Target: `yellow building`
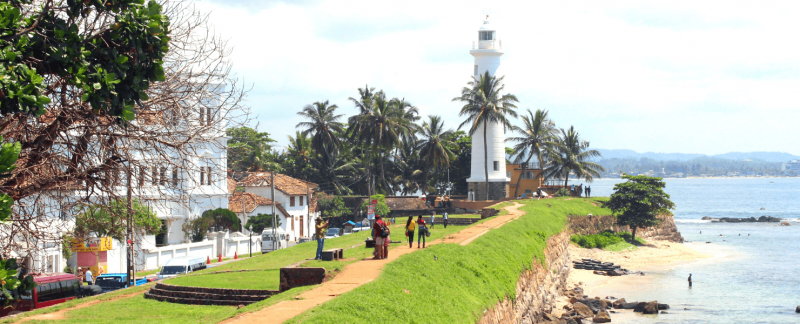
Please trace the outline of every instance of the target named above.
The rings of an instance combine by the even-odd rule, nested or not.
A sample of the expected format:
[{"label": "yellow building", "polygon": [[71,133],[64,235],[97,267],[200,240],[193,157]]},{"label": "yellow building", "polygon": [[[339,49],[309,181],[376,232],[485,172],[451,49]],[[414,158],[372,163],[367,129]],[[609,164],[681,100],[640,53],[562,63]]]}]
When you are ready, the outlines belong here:
[{"label": "yellow building", "polygon": [[[506,167],[507,177],[511,179],[508,185],[507,197],[512,198],[517,198],[513,196],[516,192],[517,197],[525,196],[530,197],[538,188],[543,187],[543,181],[541,175],[542,169],[538,167],[538,163],[532,163],[523,170],[518,164],[507,164]],[[517,184],[519,181],[519,190],[517,190]]]}]

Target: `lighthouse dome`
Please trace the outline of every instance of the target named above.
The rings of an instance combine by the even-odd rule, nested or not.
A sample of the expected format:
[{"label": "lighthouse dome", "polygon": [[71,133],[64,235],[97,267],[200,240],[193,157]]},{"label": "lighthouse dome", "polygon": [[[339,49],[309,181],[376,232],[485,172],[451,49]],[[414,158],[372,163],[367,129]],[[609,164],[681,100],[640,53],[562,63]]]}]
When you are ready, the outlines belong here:
[{"label": "lighthouse dome", "polygon": [[496,31],[496,30],[491,24],[487,17],[486,21],[485,19],[483,23],[483,24],[479,29],[479,31]]}]

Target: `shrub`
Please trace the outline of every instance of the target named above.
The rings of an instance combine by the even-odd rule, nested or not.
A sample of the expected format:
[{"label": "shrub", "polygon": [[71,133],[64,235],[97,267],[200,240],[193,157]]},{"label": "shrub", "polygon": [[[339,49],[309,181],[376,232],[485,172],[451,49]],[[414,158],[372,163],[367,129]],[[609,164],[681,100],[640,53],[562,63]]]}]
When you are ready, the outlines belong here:
[{"label": "shrub", "polygon": [[565,197],[570,196],[570,194],[569,190],[565,188],[561,188],[553,195],[556,197]]},{"label": "shrub", "polygon": [[[571,238],[571,242],[575,243],[584,248],[605,248],[605,247],[623,242],[631,243],[632,235],[628,232],[623,232],[615,233],[611,231],[605,231],[601,233],[589,235],[574,234]],[[639,244],[643,244],[646,242],[640,238],[636,239]]]}]

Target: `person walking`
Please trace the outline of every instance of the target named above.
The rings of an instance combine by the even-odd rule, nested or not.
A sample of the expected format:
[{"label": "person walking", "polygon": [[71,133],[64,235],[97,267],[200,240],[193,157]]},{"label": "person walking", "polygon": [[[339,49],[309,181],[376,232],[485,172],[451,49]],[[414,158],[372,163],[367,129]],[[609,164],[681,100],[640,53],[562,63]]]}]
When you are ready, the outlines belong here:
[{"label": "person walking", "polygon": [[318,244],[316,254],[315,260],[320,260],[322,251],[323,251],[325,238],[324,233],[325,229],[329,226],[329,221],[322,223],[322,218],[316,218],[315,230],[315,238]]},{"label": "person walking", "polygon": [[588,186],[584,188],[584,194],[587,199],[589,196],[589,188]]},{"label": "person walking", "polygon": [[591,197],[591,187],[589,186],[587,187],[588,193],[587,197]]},{"label": "person walking", "polygon": [[420,248],[420,242],[422,242],[422,247],[425,248],[426,238],[425,240],[427,229],[426,224],[424,219],[422,215],[419,215],[417,221],[417,227],[419,228],[418,233],[418,248]]},{"label": "person walking", "polygon": [[374,238],[375,242],[376,254],[373,259],[384,259],[384,252],[385,238],[382,237],[383,228],[386,226],[385,222],[382,220],[380,215],[375,215],[375,221],[373,225]]},{"label": "person walking", "polygon": [[430,228],[432,229],[434,225],[435,221],[435,211],[433,211],[430,219]]},{"label": "person walking", "polygon": [[408,239],[409,248],[412,248],[414,237],[414,233],[416,228],[416,224],[413,220],[413,216],[409,216],[407,221],[406,228],[406,235]]},{"label": "person walking", "polygon": [[85,273],[85,281],[90,285],[94,285],[94,279],[91,270],[87,268],[86,272]]},{"label": "person walking", "polygon": [[444,227],[446,230],[446,228],[448,224],[448,215],[446,211],[443,214],[443,221]]},{"label": "person walking", "polygon": [[538,187],[537,190],[537,200],[540,200],[541,199],[542,193],[541,187]]},{"label": "person walking", "polygon": [[692,274],[690,274],[688,278],[688,281],[689,287],[692,287]]}]

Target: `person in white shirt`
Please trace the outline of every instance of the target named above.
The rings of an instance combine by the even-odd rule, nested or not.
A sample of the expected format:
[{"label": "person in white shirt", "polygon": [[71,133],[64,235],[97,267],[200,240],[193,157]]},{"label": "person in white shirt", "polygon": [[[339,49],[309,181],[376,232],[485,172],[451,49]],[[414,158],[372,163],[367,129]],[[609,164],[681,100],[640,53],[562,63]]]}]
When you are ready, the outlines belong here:
[{"label": "person in white shirt", "polygon": [[446,228],[448,224],[448,216],[447,212],[444,212],[443,215],[443,221],[444,227],[446,230]]},{"label": "person in white shirt", "polygon": [[87,268],[87,269],[85,273],[86,282],[90,285],[93,285],[94,283],[94,282],[91,270]]},{"label": "person in white shirt", "polygon": [[434,225],[435,217],[435,211],[433,211],[430,220],[430,228],[432,229]]}]

